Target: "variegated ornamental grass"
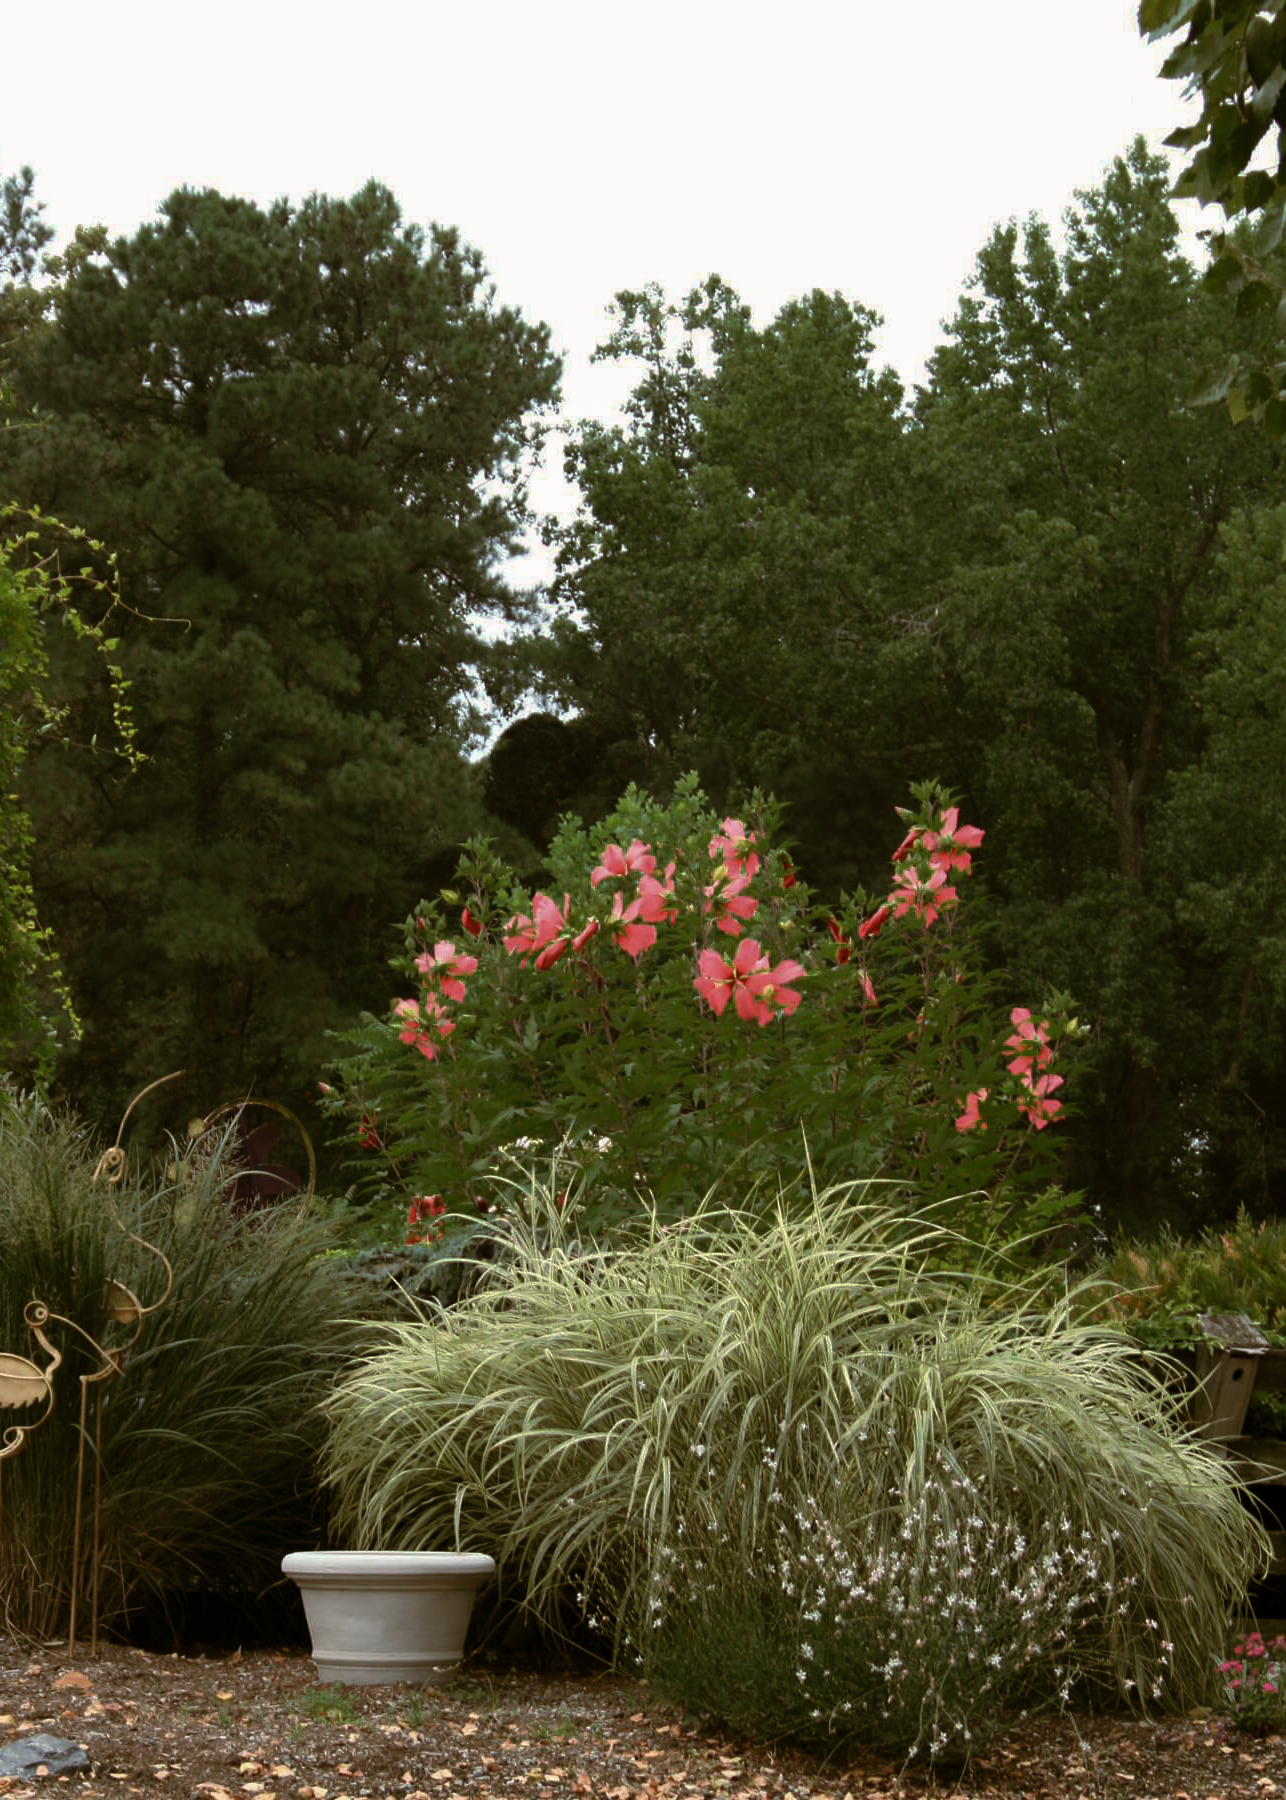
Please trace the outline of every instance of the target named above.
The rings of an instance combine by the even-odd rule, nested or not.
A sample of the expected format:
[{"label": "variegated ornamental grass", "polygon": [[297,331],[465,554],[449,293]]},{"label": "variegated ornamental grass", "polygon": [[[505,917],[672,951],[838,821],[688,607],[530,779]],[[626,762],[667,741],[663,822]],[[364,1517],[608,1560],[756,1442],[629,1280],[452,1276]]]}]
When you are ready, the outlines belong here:
[{"label": "variegated ornamental grass", "polygon": [[1049,1277],[1014,1277],[930,1218],[907,1218],[905,1195],[866,1186],[784,1197],[763,1210],[711,1211],[610,1252],[578,1239],[573,1206],[559,1208],[550,1191],[516,1210],[506,1269],[447,1317],[390,1325],[332,1393],[327,1461],[337,1539],[360,1547],[483,1549],[496,1556],[502,1588],[553,1629],[576,1599],[625,1666],[641,1663],[664,1689],[748,1728],[818,1738],[836,1732],[932,1755],[969,1747],[1013,1706],[1064,1700],[1086,1684],[1152,1705],[1209,1699],[1215,1648],[1266,1547],[1224,1466],[1187,1432],[1170,1395],[1119,1334],[1081,1321],[1074,1292],[1050,1293]]}]

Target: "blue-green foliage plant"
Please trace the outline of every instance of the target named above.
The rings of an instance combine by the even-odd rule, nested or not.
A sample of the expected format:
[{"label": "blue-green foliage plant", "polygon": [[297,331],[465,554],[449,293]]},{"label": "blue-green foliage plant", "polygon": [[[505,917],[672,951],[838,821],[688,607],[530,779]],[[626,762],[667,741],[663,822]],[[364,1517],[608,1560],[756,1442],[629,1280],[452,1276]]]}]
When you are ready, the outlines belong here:
[{"label": "blue-green foliage plant", "polygon": [[608,1249],[587,1235],[558,1168],[508,1216],[506,1262],[448,1314],[388,1325],[331,1392],[325,1468],[334,1493],[334,1528],[348,1543],[369,1548],[484,1550],[496,1557],[502,1594],[553,1630],[577,1607],[620,1667],[643,1669],[662,1692],[748,1732],[839,1746],[853,1740],[924,1758],[968,1753],[1016,1709],[1067,1704],[1088,1691],[1149,1708],[1210,1700],[1213,1651],[1267,1546],[1225,1464],[1183,1428],[1174,1398],[1118,1331],[1086,1323],[1075,1291],[1052,1296],[1048,1275],[1018,1275],[893,1189],[866,1185],[792,1194],[738,1211],[709,1208]]}]

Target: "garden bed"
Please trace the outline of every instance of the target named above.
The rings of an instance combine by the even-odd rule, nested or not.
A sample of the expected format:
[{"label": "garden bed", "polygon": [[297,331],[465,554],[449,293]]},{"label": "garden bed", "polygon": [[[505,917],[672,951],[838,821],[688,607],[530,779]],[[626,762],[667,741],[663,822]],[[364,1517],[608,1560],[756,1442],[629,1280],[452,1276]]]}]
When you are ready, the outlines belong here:
[{"label": "garden bed", "polygon": [[[639,1684],[588,1672],[468,1669],[444,1690],[320,1688],[312,1663],[297,1650],[215,1658],[153,1654],[122,1646],[102,1647],[94,1659],[55,1647],[33,1651],[0,1637],[0,1743],[42,1732],[84,1746],[93,1772],[65,1780],[0,1780],[6,1800],[44,1794],[180,1796],[206,1800],[340,1800],[343,1796],[451,1800],[456,1796],[604,1797],[608,1800],[744,1800],[787,1795],[877,1800],[882,1793],[923,1793],[933,1778],[871,1758],[832,1767],[787,1751],[730,1742],[721,1733],[654,1704]],[[1217,1717],[1160,1720],[1079,1716],[1030,1722],[998,1738],[967,1773],[940,1771],[937,1785],[969,1796],[1179,1800],[1242,1800],[1286,1793],[1286,1740],[1242,1738]]]}]

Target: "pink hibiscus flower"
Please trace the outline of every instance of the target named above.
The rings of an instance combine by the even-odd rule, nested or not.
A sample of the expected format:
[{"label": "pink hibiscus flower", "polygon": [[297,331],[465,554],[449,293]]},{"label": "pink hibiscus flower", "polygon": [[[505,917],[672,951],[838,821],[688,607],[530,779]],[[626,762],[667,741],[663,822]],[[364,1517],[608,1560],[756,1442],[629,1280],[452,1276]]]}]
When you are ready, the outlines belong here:
[{"label": "pink hibiscus flower", "polygon": [[566,893],[561,911],[552,899],[538,891],[533,897],[531,916],[516,914],[506,921],[511,933],[503,938],[504,949],[511,955],[517,954],[523,966],[534,952],[536,969],[546,969],[561,957],[567,947],[566,929],[570,900]]},{"label": "pink hibiscus flower", "polygon": [[938,829],[925,832],[921,839],[921,847],[929,852],[931,861],[935,867],[943,869],[958,868],[966,873],[971,869],[971,849],[980,846],[986,833],[981,829],[973,826],[960,826],[958,822],[958,808],[952,805],[943,812]]},{"label": "pink hibiscus flower", "polygon": [[712,858],[722,858],[727,876],[743,875],[753,878],[759,868],[760,858],[753,848],[757,835],[746,828],[741,820],[729,817],[722,821],[721,830],[709,840],[709,853]]},{"label": "pink hibiscus flower", "polygon": [[988,1128],[979,1113],[979,1105],[988,1098],[988,1090],[984,1088],[969,1093],[966,1098],[964,1110],[955,1121],[955,1129],[959,1132],[965,1132],[977,1128],[984,1131]]},{"label": "pink hibiscus flower", "polygon": [[958,897],[956,890],[947,884],[946,871],[936,867],[929,876],[923,877],[915,867],[908,864],[898,870],[894,890],[889,899],[895,919],[913,910],[927,929],[945,908],[955,903]]},{"label": "pink hibiscus flower", "polygon": [[462,977],[473,974],[478,966],[476,957],[462,953],[457,953],[453,941],[438,941],[431,951],[426,951],[416,958],[416,967],[425,975],[436,980],[440,993],[447,999],[459,1002],[466,998]]},{"label": "pink hibiscus flower", "polygon": [[635,837],[625,852],[614,844],[606,846],[600,862],[591,873],[590,880],[591,886],[597,886],[601,881],[611,878],[622,878],[637,871],[641,875],[650,875],[655,867],[655,857],[651,854],[650,847]]}]

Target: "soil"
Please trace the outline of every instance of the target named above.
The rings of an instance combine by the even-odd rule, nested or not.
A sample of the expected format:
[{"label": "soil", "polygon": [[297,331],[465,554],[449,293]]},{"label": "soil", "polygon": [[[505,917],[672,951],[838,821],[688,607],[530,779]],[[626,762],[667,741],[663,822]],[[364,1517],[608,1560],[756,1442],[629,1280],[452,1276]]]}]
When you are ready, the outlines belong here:
[{"label": "soil", "polygon": [[0,1745],[40,1733],[83,1747],[90,1772],[0,1778],[0,1794],[11,1800],[69,1792],[80,1797],[163,1796],[168,1800],[487,1800],[513,1796],[558,1800],[871,1800],[932,1791],[1016,1800],[1247,1800],[1286,1794],[1286,1739],[1242,1737],[1217,1717],[1144,1722],[1123,1717],[1045,1719],[1009,1732],[964,1771],[900,1770],[874,1758],[829,1765],[782,1748],[731,1741],[716,1729],[653,1702],[641,1684],[589,1672],[465,1669],[442,1688],[322,1687],[311,1662],[300,1649],[194,1656],[103,1645],[95,1657],[56,1646],[33,1649],[0,1636]]}]

